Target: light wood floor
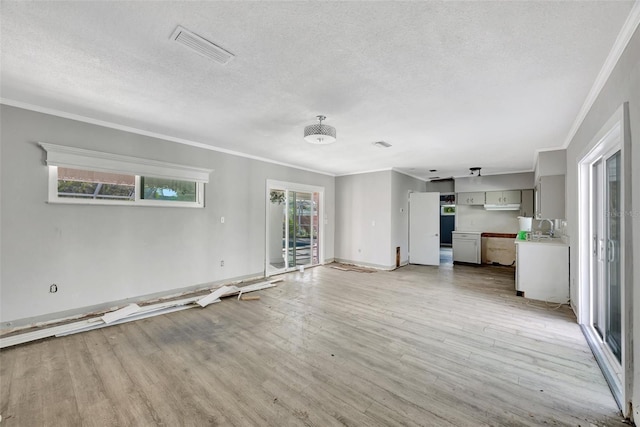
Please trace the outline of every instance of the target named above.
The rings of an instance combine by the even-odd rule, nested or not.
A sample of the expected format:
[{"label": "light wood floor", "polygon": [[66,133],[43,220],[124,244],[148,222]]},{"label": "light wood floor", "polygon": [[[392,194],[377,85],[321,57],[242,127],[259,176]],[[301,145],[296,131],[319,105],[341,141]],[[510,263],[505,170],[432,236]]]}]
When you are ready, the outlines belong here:
[{"label": "light wood floor", "polygon": [[512,271],[504,268],[460,266],[434,267],[408,266],[392,272],[361,273],[340,271],[326,266],[289,274],[276,288],[260,291],[261,301],[237,301],[234,297],[203,309],[196,308],[90,332],[18,346],[0,351],[0,366],[2,426],[125,426],[286,425],[429,426],[516,426],[523,425],[612,426],[623,425],[613,399],[569,308],[555,309],[514,296]]}]

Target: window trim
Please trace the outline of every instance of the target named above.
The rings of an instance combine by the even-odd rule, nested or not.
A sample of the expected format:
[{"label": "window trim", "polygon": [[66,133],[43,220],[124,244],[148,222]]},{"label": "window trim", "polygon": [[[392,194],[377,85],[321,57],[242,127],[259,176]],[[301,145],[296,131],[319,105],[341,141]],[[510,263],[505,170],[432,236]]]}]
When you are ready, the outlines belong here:
[{"label": "window trim", "polygon": [[[49,171],[48,196],[48,203],[61,204],[106,205],[135,206],[181,207],[204,208],[204,184],[208,183],[210,174],[213,170],[127,156],[125,156],[40,142],[38,143],[46,152],[46,161]],[[101,172],[126,174],[135,176],[135,196],[133,201],[122,201],[110,199],[99,199],[58,197],[58,167],[64,167]],[[196,182],[196,202],[141,199],[141,176]]]}]

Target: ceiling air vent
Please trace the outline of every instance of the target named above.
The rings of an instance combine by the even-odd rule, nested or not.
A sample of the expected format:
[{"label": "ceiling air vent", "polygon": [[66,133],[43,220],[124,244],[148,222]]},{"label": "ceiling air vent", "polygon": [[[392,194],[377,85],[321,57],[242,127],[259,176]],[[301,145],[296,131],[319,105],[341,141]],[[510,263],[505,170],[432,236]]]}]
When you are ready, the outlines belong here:
[{"label": "ceiling air vent", "polygon": [[377,141],[372,144],[380,148],[388,148],[392,146],[391,144],[385,141]]},{"label": "ceiling air vent", "polygon": [[223,65],[229,62],[234,56],[233,54],[190,31],[180,26],[178,26],[171,36],[171,40],[178,42],[191,49],[197,53],[218,63]]}]

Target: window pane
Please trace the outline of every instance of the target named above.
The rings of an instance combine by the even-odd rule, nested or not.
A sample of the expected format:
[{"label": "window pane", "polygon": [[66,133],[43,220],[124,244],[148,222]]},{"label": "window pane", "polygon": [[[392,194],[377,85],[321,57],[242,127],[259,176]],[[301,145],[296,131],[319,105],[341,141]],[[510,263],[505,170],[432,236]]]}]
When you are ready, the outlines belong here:
[{"label": "window pane", "polygon": [[135,176],[131,175],[107,173],[59,167],[58,170],[58,197],[71,198],[96,199],[114,199],[128,201],[134,201]]},{"label": "window pane", "polygon": [[141,199],[154,200],[180,201],[189,202],[196,202],[196,182],[175,180],[159,178],[141,177],[142,188],[141,195]]}]

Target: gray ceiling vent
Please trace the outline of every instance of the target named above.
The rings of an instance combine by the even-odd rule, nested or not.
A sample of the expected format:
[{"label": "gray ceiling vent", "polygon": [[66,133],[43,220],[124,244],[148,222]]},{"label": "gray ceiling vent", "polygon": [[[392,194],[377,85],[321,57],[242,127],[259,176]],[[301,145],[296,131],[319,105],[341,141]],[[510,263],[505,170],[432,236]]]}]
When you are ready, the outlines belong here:
[{"label": "gray ceiling vent", "polygon": [[388,148],[392,146],[391,144],[385,141],[377,141],[372,144],[380,148]]},{"label": "gray ceiling vent", "polygon": [[178,42],[191,49],[197,53],[218,63],[223,65],[229,62],[234,56],[233,54],[190,31],[180,26],[178,26],[171,36],[171,40]]}]

